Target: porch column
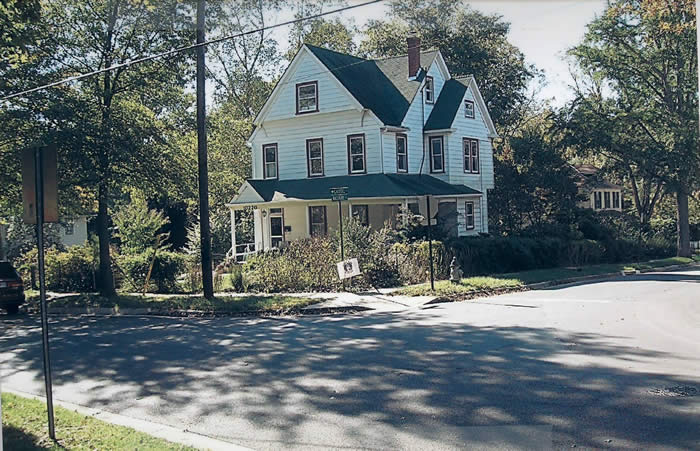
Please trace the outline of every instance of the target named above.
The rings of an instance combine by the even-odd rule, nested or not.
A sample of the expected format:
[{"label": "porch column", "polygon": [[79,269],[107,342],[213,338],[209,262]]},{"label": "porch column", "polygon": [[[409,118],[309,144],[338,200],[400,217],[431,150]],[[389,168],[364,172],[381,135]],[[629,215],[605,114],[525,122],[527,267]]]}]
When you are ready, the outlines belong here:
[{"label": "porch column", "polygon": [[231,215],[231,229],[232,251],[232,255],[234,263],[238,262],[237,261],[236,235],[235,209],[230,209]]}]

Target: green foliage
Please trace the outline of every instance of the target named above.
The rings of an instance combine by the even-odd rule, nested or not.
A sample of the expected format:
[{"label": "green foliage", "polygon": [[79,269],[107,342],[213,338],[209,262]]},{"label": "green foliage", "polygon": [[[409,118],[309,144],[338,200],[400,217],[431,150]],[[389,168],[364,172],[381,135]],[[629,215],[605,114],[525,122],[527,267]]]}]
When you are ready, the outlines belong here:
[{"label": "green foliage", "polygon": [[[178,253],[163,250],[159,250],[156,254],[150,281],[147,291],[151,292],[166,293],[178,292],[179,290],[176,282],[177,278],[185,269],[185,255]],[[116,257],[116,261],[117,265],[124,277],[124,286],[121,288],[131,291],[138,292],[142,291],[145,282],[149,267],[153,258],[153,250],[139,253],[129,254],[121,254]]]},{"label": "green foliage", "polygon": [[[402,284],[413,284],[422,283],[428,281],[430,277],[429,243],[426,241],[416,241],[412,242],[403,242],[395,243],[392,247],[390,256],[394,261],[398,278]],[[449,275],[449,265],[451,261],[451,254],[442,242],[438,241],[433,241],[432,245],[433,249],[434,273],[435,279],[446,279]]]},{"label": "green foliage", "polygon": [[117,230],[116,236],[121,242],[121,250],[122,254],[139,254],[153,248],[157,243],[160,247],[167,238],[167,234],[161,233],[164,227],[168,225],[169,221],[164,214],[160,211],[148,208],[147,202],[142,196],[132,193],[131,201],[120,208],[113,218]]},{"label": "green foliage", "polygon": [[[88,245],[83,246],[72,246],[64,250],[54,247],[47,248],[45,252],[45,274],[46,286],[48,290],[60,292],[86,292],[95,290],[94,278],[96,267],[93,249]],[[26,286],[31,286],[33,281],[38,285],[37,260],[37,249],[31,249],[18,259],[15,263],[24,281]]]}]

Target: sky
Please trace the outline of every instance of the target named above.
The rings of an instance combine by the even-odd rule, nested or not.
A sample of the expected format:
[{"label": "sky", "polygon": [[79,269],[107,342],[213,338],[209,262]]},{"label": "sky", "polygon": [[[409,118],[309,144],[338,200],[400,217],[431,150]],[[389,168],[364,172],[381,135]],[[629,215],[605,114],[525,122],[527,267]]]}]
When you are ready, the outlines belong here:
[{"label": "sky", "polygon": [[[586,29],[586,25],[604,11],[605,0],[477,0],[464,2],[474,9],[489,14],[501,14],[504,20],[511,23],[509,40],[523,52],[527,61],[545,72],[545,85],[539,93],[540,100],[550,100],[553,106],[561,106],[572,97],[570,86],[572,82],[568,64],[563,58],[567,49],[581,41]],[[384,1],[376,4],[360,7],[340,14],[346,21],[352,21],[361,29],[368,19],[385,18],[388,9]],[[286,41],[286,30],[280,29],[275,36],[281,44]],[[292,13],[284,12],[278,17],[279,21],[288,20]],[[346,0],[348,5],[362,3],[367,0]]]}]

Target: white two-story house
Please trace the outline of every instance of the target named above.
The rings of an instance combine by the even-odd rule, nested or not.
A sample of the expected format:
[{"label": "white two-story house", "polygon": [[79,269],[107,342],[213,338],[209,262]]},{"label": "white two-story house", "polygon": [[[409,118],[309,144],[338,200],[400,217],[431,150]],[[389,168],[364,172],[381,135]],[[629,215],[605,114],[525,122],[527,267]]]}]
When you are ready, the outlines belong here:
[{"label": "white two-story house", "polygon": [[[352,215],[371,227],[381,228],[387,221],[393,222],[402,207],[428,218],[428,209],[434,223],[454,237],[487,233],[488,190],[494,188],[492,140],[498,136],[473,76],[453,78],[439,50],[421,51],[419,38],[411,37],[408,41],[408,55],[378,60],[368,60],[305,44],[293,59],[254,121],[255,128],[248,142],[252,153],[252,177],[245,182],[231,202],[233,252],[238,257],[244,253],[277,247],[290,240],[331,233],[339,224],[339,207],[331,199],[330,188],[347,187],[349,199],[342,204],[342,216]],[[236,240],[236,211],[247,207],[254,207],[255,243],[241,243]]]}]

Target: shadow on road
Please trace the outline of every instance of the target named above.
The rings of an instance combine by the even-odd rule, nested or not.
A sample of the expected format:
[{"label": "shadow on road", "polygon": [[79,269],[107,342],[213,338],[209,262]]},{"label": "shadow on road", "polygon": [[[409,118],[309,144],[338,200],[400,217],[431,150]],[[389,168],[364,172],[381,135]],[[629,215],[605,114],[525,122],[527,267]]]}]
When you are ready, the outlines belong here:
[{"label": "shadow on road", "polygon": [[[242,420],[261,431],[276,429],[275,438],[291,444],[305,440],[299,429],[312,417],[353,418],[336,426],[348,437],[366,437],[374,423],[399,431],[408,431],[439,442],[444,440],[444,430],[472,426],[515,425],[552,425],[556,445],[587,447],[621,446],[604,440],[623,437],[631,446],[650,449],[666,446],[696,447],[700,438],[700,418],[687,410],[700,398],[655,396],[649,393],[652,388],[698,384],[670,375],[646,374],[598,366],[570,366],[552,361],[558,357],[574,354],[625,360],[632,370],[637,362],[668,357],[653,351],[611,344],[611,337],[593,334],[566,334],[556,329],[475,327],[445,321],[430,321],[433,310],[408,314],[260,319],[77,318],[52,320],[52,354],[56,387],[88,379],[95,381],[85,392],[91,406],[119,412],[143,400],[157,398],[153,412],[167,412],[161,421],[177,423],[195,419],[206,422],[208,417]],[[5,331],[0,339],[0,349],[15,353],[0,355],[5,377],[29,369],[38,381],[41,376],[41,352],[37,318],[1,319]],[[376,437],[377,447],[392,446],[391,437]],[[223,424],[216,431],[219,436],[237,439]]]}]

